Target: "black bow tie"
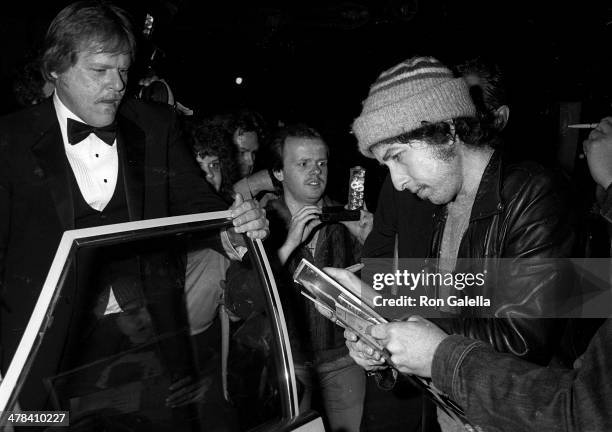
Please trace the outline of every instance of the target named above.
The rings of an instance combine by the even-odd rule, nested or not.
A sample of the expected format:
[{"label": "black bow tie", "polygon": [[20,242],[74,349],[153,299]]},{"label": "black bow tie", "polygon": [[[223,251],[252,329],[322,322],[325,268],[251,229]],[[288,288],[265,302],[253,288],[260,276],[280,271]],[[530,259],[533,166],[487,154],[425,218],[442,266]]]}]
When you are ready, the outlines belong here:
[{"label": "black bow tie", "polygon": [[67,123],[68,140],[71,145],[74,145],[84,140],[92,133],[93,133],[108,145],[113,145],[116,137],[116,131],[117,127],[115,122],[112,123],[106,126],[97,128],[72,119],[68,118]]}]

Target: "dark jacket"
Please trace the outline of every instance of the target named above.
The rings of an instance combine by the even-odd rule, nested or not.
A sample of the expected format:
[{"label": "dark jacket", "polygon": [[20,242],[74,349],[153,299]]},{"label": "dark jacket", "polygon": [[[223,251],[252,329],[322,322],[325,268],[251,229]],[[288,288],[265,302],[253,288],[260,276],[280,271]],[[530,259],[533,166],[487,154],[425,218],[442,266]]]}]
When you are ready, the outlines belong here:
[{"label": "dark jacket", "polygon": [[449,395],[464,408],[467,418],[473,423],[490,432],[504,431],[541,432],[555,431],[574,432],[600,432],[612,430],[612,319],[608,319],[591,340],[578,369],[563,369],[543,367],[517,359],[511,356],[498,353],[482,342],[456,335],[444,339],[436,351],[432,365],[432,379],[437,388]]},{"label": "dark jacket", "polygon": [[[71,169],[66,156],[53,101],[49,99],[40,104],[0,119],[0,301],[0,324],[2,352],[2,367],[6,368],[27,323],[48,271],[63,232],[75,228],[75,207],[71,185]],[[227,205],[212,189],[204,179],[198,166],[181,137],[176,116],[169,107],[149,104],[134,100],[124,100],[117,115],[118,130],[117,141],[119,161],[123,174],[129,221],[183,214],[226,209]],[[71,292],[65,292],[58,303],[56,316],[70,315]]]},{"label": "dark jacket", "polygon": [[[459,247],[456,272],[486,272],[486,283],[476,291],[486,298],[494,299],[495,309],[490,312],[497,318],[482,318],[472,314],[480,312],[478,308],[464,310],[460,318],[439,322],[449,333],[461,334],[488,342],[498,351],[505,352],[542,364],[548,363],[562,335],[565,323],[561,320],[540,318],[557,316],[572,292],[572,275],[563,258],[571,257],[574,239],[569,201],[557,178],[536,163],[529,162],[506,166],[497,151],[492,157],[483,174],[472,209],[469,224]],[[435,214],[431,257],[439,257],[446,216],[445,208],[440,207]]]},{"label": "dark jacket", "polygon": [[[577,369],[565,369],[545,368],[494,352],[487,346],[479,341],[459,336],[451,336],[442,341],[435,353],[432,365],[432,379],[437,387],[448,394],[464,408],[467,416],[472,422],[491,432],[511,430],[546,432],[546,431],[595,432],[612,430],[612,319],[608,318],[590,341]],[[601,210],[602,216],[612,223],[612,189],[608,188]],[[505,403],[498,403],[503,399]]]}]

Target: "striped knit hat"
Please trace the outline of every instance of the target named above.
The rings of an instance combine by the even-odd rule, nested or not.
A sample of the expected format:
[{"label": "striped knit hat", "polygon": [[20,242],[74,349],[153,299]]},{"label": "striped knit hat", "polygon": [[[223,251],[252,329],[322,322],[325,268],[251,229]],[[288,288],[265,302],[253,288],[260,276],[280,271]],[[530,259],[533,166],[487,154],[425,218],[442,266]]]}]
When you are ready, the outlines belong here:
[{"label": "striped knit hat", "polygon": [[436,59],[431,57],[416,57],[407,60],[382,73],[370,88],[369,95],[363,103],[362,114],[353,122],[353,130],[358,140],[359,149],[365,156],[373,158],[374,156],[370,149],[375,144],[383,140],[395,137],[421,127],[423,122],[433,123],[463,116],[474,116],[476,111],[470,97],[468,87],[463,78],[454,78],[453,73]]}]

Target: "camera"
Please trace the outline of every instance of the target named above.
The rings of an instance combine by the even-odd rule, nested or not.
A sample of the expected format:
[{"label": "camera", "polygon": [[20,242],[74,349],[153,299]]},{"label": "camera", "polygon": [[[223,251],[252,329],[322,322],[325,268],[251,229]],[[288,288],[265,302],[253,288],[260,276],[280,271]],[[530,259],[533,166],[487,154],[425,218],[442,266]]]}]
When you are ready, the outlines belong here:
[{"label": "camera", "polygon": [[328,222],[351,221],[356,221],[360,220],[360,210],[348,210],[341,206],[327,206],[322,208],[322,213],[318,216],[322,222]]}]

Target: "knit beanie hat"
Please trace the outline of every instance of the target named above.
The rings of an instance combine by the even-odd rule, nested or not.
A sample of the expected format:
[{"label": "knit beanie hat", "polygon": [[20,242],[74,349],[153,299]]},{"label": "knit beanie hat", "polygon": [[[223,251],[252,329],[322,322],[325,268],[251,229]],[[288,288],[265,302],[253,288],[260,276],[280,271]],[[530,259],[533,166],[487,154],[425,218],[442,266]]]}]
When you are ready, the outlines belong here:
[{"label": "knit beanie hat", "polygon": [[370,88],[369,95],[363,103],[362,114],[353,122],[353,130],[358,140],[359,149],[365,156],[373,158],[374,156],[370,149],[373,145],[383,140],[395,137],[419,128],[425,122],[434,123],[462,116],[474,116],[476,112],[466,83],[463,78],[455,78],[452,72],[433,57],[414,57],[403,62],[382,73]]}]

